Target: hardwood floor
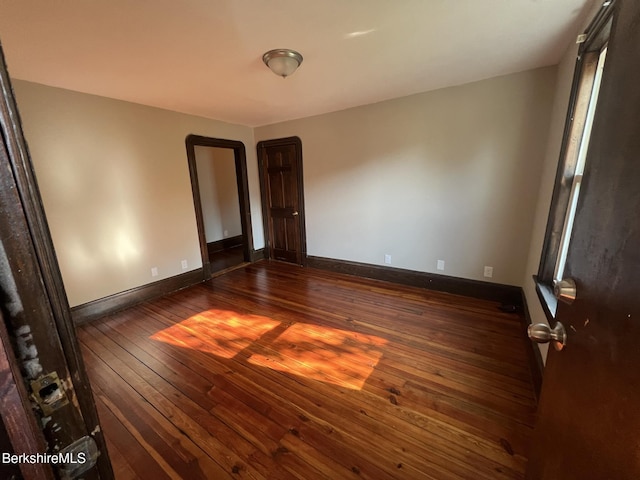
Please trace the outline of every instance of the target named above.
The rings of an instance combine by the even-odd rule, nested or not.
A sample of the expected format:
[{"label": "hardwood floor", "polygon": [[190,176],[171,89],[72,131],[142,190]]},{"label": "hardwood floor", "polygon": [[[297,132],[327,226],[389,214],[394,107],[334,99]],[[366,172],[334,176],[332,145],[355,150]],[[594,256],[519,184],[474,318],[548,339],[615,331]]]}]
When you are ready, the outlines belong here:
[{"label": "hardwood floor", "polygon": [[82,326],[78,332],[117,479],[143,478],[372,479],[522,479],[536,407],[519,316],[499,311],[496,303],[266,261],[232,271],[208,282]]}]

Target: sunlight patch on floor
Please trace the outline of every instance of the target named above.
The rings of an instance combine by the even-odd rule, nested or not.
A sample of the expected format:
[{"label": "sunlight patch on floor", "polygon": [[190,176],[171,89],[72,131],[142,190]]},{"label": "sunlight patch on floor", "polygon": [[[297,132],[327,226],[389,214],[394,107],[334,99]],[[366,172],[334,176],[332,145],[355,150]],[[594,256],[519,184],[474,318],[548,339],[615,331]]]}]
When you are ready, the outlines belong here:
[{"label": "sunlight patch on floor", "polygon": [[277,338],[270,340],[260,339],[275,328],[281,326],[281,322],[264,316],[240,314],[232,311],[211,309],[198,314],[152,335],[151,339],[181,347],[193,349],[230,359],[246,349],[251,364],[351,389],[361,389],[382,356],[386,340],[375,336],[305,323],[295,323],[284,330]]},{"label": "sunlight patch on floor", "polygon": [[319,381],[357,390],[361,389],[382,356],[382,347],[387,341],[378,337],[310,324],[298,323],[291,326],[273,342],[269,346],[264,353],[251,355],[249,363],[257,365]]},{"label": "sunlight patch on floor", "polygon": [[264,316],[240,314],[232,311],[212,309],[193,316],[177,324],[156,333],[149,338],[178,346],[195,349],[229,359],[248,347],[265,334],[280,324],[280,322]]}]

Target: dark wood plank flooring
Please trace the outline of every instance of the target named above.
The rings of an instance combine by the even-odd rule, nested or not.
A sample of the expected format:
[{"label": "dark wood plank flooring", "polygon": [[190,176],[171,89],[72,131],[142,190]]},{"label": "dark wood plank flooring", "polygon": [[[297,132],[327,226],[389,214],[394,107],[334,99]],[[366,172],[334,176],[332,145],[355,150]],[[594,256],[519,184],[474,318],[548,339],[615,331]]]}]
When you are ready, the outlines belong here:
[{"label": "dark wood plank flooring", "polygon": [[117,479],[154,478],[222,479],[226,478],[291,479],[514,479],[523,478],[536,407],[519,316],[500,312],[496,303],[266,261],[232,271],[208,282],[138,306],[80,327],[78,332]]},{"label": "dark wood plank flooring", "polygon": [[238,265],[244,262],[243,245],[237,246],[209,254],[209,260],[211,264],[211,271],[215,273]]}]

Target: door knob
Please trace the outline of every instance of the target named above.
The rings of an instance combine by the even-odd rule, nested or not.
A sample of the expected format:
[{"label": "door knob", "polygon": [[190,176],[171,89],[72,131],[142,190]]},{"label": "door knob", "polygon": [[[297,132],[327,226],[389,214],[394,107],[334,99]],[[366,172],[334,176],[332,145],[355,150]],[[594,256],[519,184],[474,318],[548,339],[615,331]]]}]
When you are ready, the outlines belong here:
[{"label": "door knob", "polygon": [[565,329],[561,322],[556,322],[555,326],[552,330],[547,324],[541,323],[528,325],[528,335],[531,340],[537,343],[547,343],[551,342],[556,350],[559,351],[563,349],[566,344],[567,337]]},{"label": "door knob", "polygon": [[292,216],[298,216],[299,214],[299,212],[295,211],[292,213]]},{"label": "door knob", "polygon": [[576,297],[576,284],[574,280],[569,278],[554,282],[554,294],[557,299],[563,302],[568,304],[572,304]]}]

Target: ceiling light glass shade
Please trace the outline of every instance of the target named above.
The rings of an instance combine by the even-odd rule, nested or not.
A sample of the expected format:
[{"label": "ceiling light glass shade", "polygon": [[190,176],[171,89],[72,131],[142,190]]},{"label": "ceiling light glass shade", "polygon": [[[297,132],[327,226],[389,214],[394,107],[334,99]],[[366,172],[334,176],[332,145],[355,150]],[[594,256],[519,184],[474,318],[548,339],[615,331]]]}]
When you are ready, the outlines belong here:
[{"label": "ceiling light glass shade", "polygon": [[264,63],[277,75],[284,77],[292,75],[302,62],[303,58],[301,54],[295,51],[287,49],[277,49],[266,52],[263,56]]}]

